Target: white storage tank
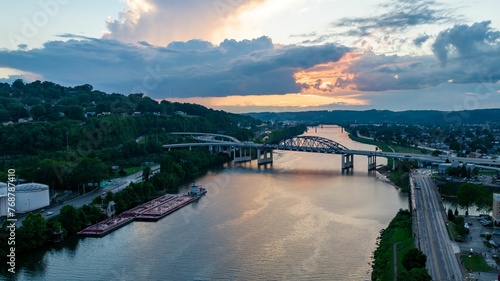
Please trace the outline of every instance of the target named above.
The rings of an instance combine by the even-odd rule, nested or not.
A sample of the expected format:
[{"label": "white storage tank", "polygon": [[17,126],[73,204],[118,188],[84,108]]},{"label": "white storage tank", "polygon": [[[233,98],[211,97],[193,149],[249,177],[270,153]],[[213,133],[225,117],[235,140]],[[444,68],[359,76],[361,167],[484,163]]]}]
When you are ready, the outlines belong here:
[{"label": "white storage tank", "polygon": [[0,182],[0,217],[5,216],[7,216],[8,205],[7,204],[8,200],[7,193],[7,184],[5,183]]},{"label": "white storage tank", "polygon": [[25,213],[42,208],[46,207],[50,205],[49,186],[44,184],[34,183],[26,183],[15,186],[16,192],[16,204],[15,209],[17,213]]}]

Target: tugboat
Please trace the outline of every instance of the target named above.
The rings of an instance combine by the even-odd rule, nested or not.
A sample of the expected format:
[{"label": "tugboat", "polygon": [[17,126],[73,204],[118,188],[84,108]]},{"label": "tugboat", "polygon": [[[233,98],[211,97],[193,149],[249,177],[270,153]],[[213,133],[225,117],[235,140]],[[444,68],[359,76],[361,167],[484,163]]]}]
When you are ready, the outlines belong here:
[{"label": "tugboat", "polygon": [[188,196],[196,197],[197,199],[204,195],[207,192],[205,188],[201,187],[199,187],[196,183],[192,183],[191,187],[191,191],[189,193],[188,191]]}]

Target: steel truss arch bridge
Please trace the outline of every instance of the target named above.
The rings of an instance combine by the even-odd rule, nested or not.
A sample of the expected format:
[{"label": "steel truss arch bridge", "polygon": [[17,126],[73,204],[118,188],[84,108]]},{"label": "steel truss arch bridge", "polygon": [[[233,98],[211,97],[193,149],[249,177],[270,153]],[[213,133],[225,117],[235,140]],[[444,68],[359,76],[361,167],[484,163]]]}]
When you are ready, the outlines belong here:
[{"label": "steel truss arch bridge", "polygon": [[297,137],[284,138],[268,144],[265,144],[261,147],[264,148],[282,150],[296,151],[311,152],[324,153],[345,154],[344,150],[345,151],[349,150],[348,148],[332,140],[321,137],[315,136],[295,136]]}]

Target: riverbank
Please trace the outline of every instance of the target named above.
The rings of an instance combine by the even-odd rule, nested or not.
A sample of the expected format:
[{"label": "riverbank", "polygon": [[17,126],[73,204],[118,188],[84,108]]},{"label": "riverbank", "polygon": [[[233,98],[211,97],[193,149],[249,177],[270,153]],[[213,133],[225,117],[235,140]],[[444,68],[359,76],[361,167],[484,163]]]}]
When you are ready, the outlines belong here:
[{"label": "riverbank", "polygon": [[403,256],[410,250],[415,248],[415,244],[412,235],[411,223],[412,223],[411,213],[407,210],[400,210],[389,224],[387,228],[380,231],[380,235],[377,242],[378,246],[374,253],[372,265],[372,271],[371,280],[396,280],[395,275],[397,276],[398,272],[404,272],[405,270],[401,263]]}]

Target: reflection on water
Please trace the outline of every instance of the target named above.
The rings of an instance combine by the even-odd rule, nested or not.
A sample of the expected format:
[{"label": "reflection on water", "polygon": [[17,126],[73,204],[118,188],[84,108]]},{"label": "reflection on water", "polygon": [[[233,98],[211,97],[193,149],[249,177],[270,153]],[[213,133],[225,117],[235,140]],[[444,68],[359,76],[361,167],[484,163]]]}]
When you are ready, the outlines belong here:
[{"label": "reflection on water", "polygon": [[[367,157],[355,157],[355,169],[351,175],[341,175],[339,155],[276,151],[273,165],[258,167],[255,162],[228,166],[225,170],[210,173],[197,181],[208,190],[207,195],[194,204],[188,206],[155,223],[134,222],[102,238],[86,238],[53,250],[32,256],[21,268],[17,280],[263,280],[370,280],[370,261],[380,229],[385,228],[400,208],[408,208],[407,196],[382,180],[377,180],[377,174],[367,173]],[[366,145],[353,143],[335,127],[308,131],[308,135],[318,135],[337,140],[348,147],[360,149],[375,149]]]}]

